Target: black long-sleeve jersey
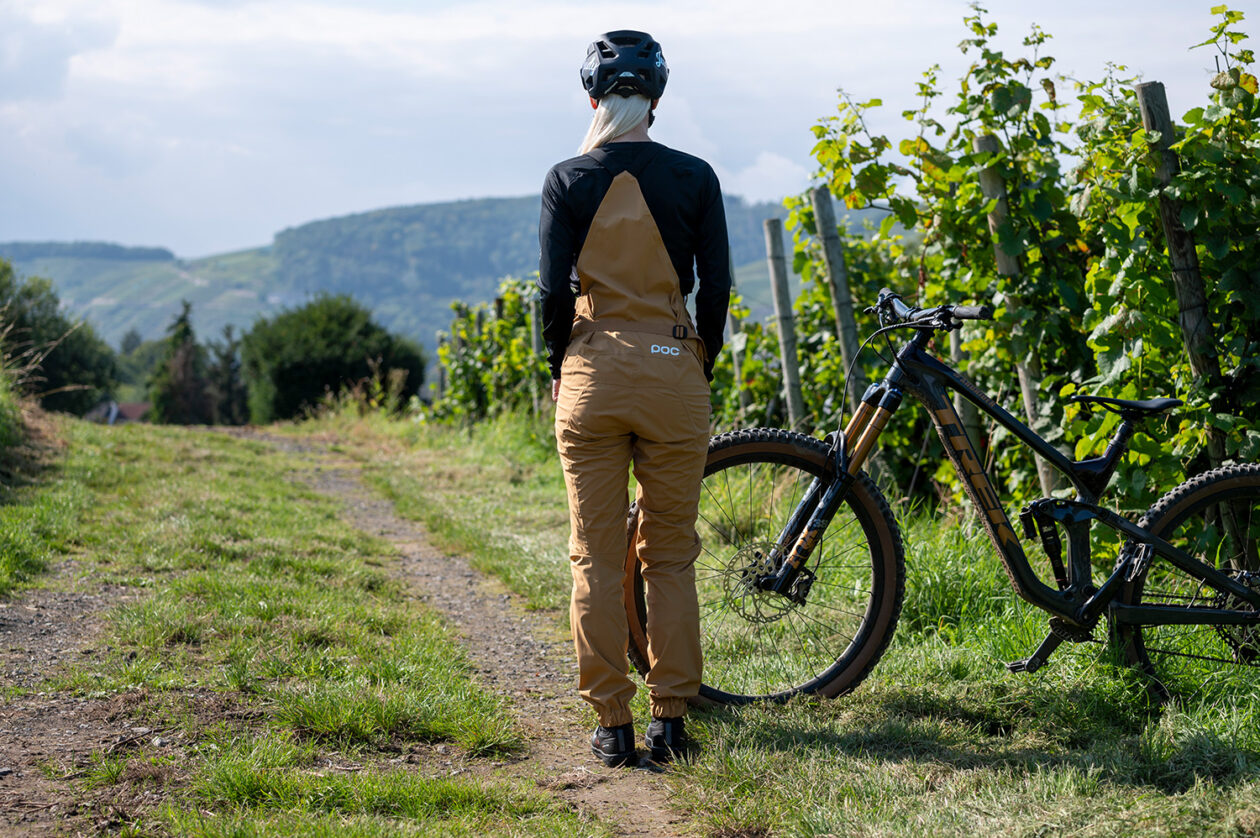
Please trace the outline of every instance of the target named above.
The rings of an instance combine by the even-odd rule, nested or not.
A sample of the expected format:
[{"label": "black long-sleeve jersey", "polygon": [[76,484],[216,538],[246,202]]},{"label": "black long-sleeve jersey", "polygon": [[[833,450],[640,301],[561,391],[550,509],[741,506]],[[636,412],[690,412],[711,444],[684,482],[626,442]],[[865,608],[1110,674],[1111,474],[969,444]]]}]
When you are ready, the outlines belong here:
[{"label": "black long-sleeve jersey", "polygon": [[[602,146],[620,168],[630,168],[638,157],[654,145],[659,151],[637,180],[678,276],[682,295],[690,295],[700,280],[695,299],[696,329],[710,359],[705,372],[711,377],[711,366],[721,348],[731,285],[731,270],[727,227],[719,182],[710,165],[698,158],[651,142],[620,142]],[[558,379],[571,332],[577,292],[575,266],[593,218],[613,180],[613,174],[589,156],[584,155],[561,162],[548,171],[543,190],[539,233],[541,250],[539,282],[542,306],[543,336],[547,344],[552,377]]]}]

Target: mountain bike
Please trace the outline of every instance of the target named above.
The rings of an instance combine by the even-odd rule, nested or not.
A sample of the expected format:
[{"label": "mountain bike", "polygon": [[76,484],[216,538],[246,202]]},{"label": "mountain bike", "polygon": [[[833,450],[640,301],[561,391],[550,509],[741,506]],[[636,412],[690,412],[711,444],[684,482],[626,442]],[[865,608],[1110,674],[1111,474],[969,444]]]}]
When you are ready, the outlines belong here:
[{"label": "mountain bike", "polygon": [[[823,439],[778,429],[741,430],[716,436],[709,446],[697,527],[703,546],[696,567],[705,667],[699,701],[727,704],[785,700],[800,693],[832,697],[854,690],[871,671],[893,638],[905,588],[905,558],[899,527],[877,485],[862,469],[906,393],[924,406],[1018,596],[1049,614],[1049,634],[1029,657],[1006,664],[1014,672],[1035,672],[1063,642],[1089,642],[1103,622],[1120,656],[1149,675],[1153,690],[1167,694],[1159,673],[1189,662],[1209,676],[1222,665],[1260,666],[1260,465],[1225,465],[1192,478],[1164,495],[1136,524],[1099,503],[1139,423],[1183,404],[1178,399],[1126,400],[1083,395],[1070,399],[1119,414],[1117,427],[1103,455],[1074,462],[928,350],[934,335],[958,329],[963,321],[992,319],[989,306],[945,305],[918,310],[885,288],[874,307],[881,325],[871,338],[904,329],[914,335],[899,349],[882,379],[868,388],[850,421]],[[1075,497],[1035,499],[1020,510],[1018,534],[948,394],[964,397],[1065,477]],[[630,626],[629,659],[642,674],[650,664],[642,574],[631,537],[624,596]],[[1116,532],[1121,540],[1112,571],[1095,585],[1090,529],[1097,524]],[[1039,551],[1035,569],[1023,544]]]}]

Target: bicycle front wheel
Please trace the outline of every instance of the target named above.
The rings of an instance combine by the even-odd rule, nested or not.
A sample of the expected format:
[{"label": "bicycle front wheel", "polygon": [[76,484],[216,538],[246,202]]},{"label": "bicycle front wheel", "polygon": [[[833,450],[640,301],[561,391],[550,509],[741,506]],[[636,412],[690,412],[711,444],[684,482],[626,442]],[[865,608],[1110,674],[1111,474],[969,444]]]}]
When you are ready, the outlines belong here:
[{"label": "bicycle front wheel", "polygon": [[[866,677],[889,643],[899,614],[904,590],[904,556],[899,530],[886,502],[871,479],[862,473],[816,546],[807,565],[815,576],[803,603],[756,587],[752,581],[767,570],[765,558],[814,480],[826,481],[827,445],[812,437],[775,429],[756,429],[724,434],[711,441],[705,470],[697,526],[703,549],[695,565],[705,669],[700,699],[723,704],[740,704],[760,700],[784,700],[800,692],[832,697],[852,690]],[[628,561],[627,590],[631,660],[643,675],[649,667],[643,577],[632,545]]]},{"label": "bicycle front wheel", "polygon": [[[1195,477],[1163,496],[1139,522],[1140,526],[1248,586],[1260,588],[1260,465],[1240,465],[1218,468]],[[1260,666],[1260,626],[1252,625],[1117,625],[1117,635],[1128,661],[1156,678],[1155,689],[1165,694],[1178,683],[1194,688],[1219,675],[1222,665]],[[1240,598],[1224,594],[1157,557],[1146,570],[1123,588],[1118,598],[1121,603],[1217,609],[1224,611],[1257,611]]]}]

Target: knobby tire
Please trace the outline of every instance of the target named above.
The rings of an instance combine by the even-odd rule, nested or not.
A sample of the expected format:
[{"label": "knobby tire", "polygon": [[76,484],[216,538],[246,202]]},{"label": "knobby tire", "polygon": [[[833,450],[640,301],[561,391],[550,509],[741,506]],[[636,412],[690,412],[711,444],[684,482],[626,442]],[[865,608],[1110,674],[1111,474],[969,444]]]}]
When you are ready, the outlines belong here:
[{"label": "knobby tire", "polygon": [[[747,584],[813,478],[826,478],[829,446],[812,437],[776,429],[754,429],[722,434],[710,441],[697,528],[703,547],[696,566],[705,670],[698,703],[741,704],[757,701],[781,701],[801,693],[832,697],[851,691],[868,675],[890,642],[900,612],[905,582],[904,555],[899,529],[884,498],[871,478],[861,473],[806,565],[817,575],[804,605]],[[636,669],[645,676],[650,666],[646,635],[648,617],[643,576],[634,546],[635,514],[632,510],[625,598],[630,628],[629,656]]]},{"label": "knobby tire", "polygon": [[[1195,476],[1161,497],[1139,521],[1139,525],[1210,565],[1234,574],[1254,587],[1260,583],[1260,464],[1226,466]],[[1260,666],[1260,626],[1169,625],[1120,625],[1116,627],[1117,638],[1127,661],[1151,676],[1154,692],[1165,697],[1180,690],[1178,684],[1190,689],[1220,675],[1223,665]],[[1226,596],[1157,557],[1143,573],[1122,588],[1118,600],[1127,605],[1149,604],[1251,611],[1256,610],[1240,598]],[[1254,677],[1254,670],[1236,670],[1244,677]]]}]

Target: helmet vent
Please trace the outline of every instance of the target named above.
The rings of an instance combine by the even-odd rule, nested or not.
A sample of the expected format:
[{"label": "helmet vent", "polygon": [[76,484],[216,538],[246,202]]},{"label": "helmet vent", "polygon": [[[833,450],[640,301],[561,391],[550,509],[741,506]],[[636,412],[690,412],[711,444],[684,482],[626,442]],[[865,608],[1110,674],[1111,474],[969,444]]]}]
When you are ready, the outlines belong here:
[{"label": "helmet vent", "polygon": [[582,84],[591,98],[598,99],[612,92],[627,96],[636,93],[655,100],[660,97],[667,82],[669,71],[660,47],[648,33],[630,30],[619,30],[605,33],[588,46],[586,61],[580,71]]}]

